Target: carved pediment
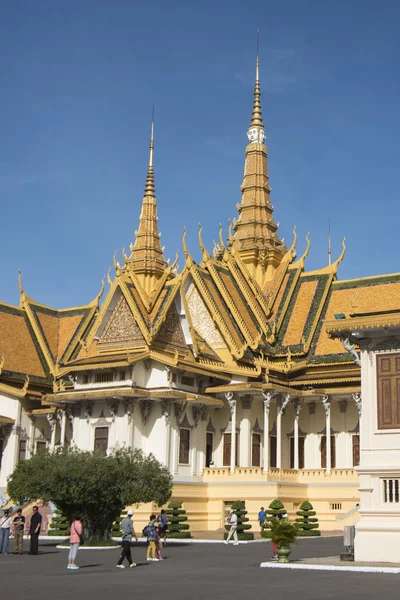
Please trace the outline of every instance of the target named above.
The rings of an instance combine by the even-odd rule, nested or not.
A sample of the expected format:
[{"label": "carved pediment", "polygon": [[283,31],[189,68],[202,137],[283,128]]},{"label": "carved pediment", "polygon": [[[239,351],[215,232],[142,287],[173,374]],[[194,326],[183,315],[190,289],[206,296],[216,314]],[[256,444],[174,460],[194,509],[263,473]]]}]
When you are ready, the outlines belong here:
[{"label": "carved pediment", "polygon": [[99,345],[106,344],[125,344],[134,345],[135,342],[141,345],[145,343],[145,341],[140,329],[135,320],[124,295],[121,295],[102,333],[98,343]]}]

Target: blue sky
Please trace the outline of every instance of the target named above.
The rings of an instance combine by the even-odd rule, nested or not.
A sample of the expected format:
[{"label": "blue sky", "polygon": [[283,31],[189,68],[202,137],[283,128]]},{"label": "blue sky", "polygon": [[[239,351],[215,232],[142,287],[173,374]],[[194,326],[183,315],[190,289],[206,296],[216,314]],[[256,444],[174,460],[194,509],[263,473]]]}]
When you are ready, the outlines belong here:
[{"label": "blue sky", "polygon": [[152,101],[156,103],[155,169],[160,228],[166,257],[173,259],[178,249],[182,268],[181,238],[184,225],[188,227],[188,246],[195,259],[199,258],[196,223],[202,222],[204,240],[210,251],[221,221],[226,232],[228,218],[235,216],[242,178],[247,127],[251,116],[254,75],[255,29],[259,27],[263,114],[267,133],[272,200],[281,234],[289,244],[294,223],[299,233],[298,254],[305,246],[305,234],[311,232],[311,251],[306,264],[308,270],[326,265],[328,218],[331,222],[333,258],[339,254],[342,236],[347,236],[348,251],[339,271],[340,279],[400,271],[398,190],[400,121],[399,36],[400,3],[389,0],[379,3],[368,0],[287,1],[254,0],[250,3],[234,0],[173,1],[83,0],[15,0],[3,3],[0,12],[0,68],[2,75],[0,101],[0,267],[1,271],[0,300],[18,304],[17,268],[23,270],[25,291],[39,302],[60,308],[88,303],[97,294],[102,276],[112,264],[113,251],[133,241],[145,182]]}]

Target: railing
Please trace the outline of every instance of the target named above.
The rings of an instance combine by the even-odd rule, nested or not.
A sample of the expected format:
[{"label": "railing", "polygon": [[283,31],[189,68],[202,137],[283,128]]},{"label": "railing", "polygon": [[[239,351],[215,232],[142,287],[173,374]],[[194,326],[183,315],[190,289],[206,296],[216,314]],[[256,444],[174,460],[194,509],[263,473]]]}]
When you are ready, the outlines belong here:
[{"label": "railing", "polygon": [[347,481],[358,482],[358,474],[352,469],[333,469],[329,474],[323,469],[300,469],[302,470],[269,468],[268,472],[264,472],[261,467],[236,467],[233,473],[230,472],[230,467],[214,467],[210,468],[205,468],[203,472],[203,481],[221,481],[229,479],[243,480],[256,479],[272,482],[295,482],[299,483],[318,482],[335,481],[339,482],[345,480]]},{"label": "railing", "polygon": [[382,479],[383,485],[383,503],[400,503],[400,479]]}]

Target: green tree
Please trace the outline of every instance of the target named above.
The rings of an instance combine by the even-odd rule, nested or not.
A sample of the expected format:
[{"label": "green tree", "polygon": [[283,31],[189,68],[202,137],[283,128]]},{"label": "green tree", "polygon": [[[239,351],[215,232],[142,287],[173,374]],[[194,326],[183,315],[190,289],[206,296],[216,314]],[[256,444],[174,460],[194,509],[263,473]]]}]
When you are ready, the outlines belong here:
[{"label": "green tree", "polygon": [[283,504],[279,499],[274,499],[270,504],[266,512],[266,516],[261,534],[262,537],[271,538],[271,524],[277,519],[277,515],[286,513],[286,510]]},{"label": "green tree", "polygon": [[313,505],[308,501],[304,501],[300,506],[298,511],[295,513],[300,517],[295,519],[298,536],[320,536],[321,534],[319,529],[319,525],[318,518],[315,517],[316,513],[313,509]]},{"label": "green tree", "polygon": [[182,504],[178,501],[174,500],[169,503],[168,507],[165,511],[168,516],[169,520],[168,527],[168,538],[191,538],[191,534],[189,530],[189,524],[186,523],[187,519],[186,510],[182,508]]},{"label": "green tree", "polygon": [[145,456],[141,450],[132,450],[125,448],[115,450],[106,458],[98,452],[90,452],[67,448],[60,448],[53,453],[45,452],[37,454],[27,461],[20,461],[8,481],[8,492],[11,498],[19,503],[37,498],[54,502],[70,523],[75,516],[80,516],[83,524],[85,540],[110,540],[112,524],[121,514],[125,506],[133,504],[155,502],[160,506],[167,501],[172,491],[172,477],[167,468],[157,461],[153,455]]},{"label": "green tree", "polygon": [[[254,540],[254,533],[250,532],[251,526],[248,522],[250,520],[246,516],[248,511],[246,511],[245,502],[237,500],[232,504],[231,508],[236,514],[238,518],[237,534],[239,540]],[[226,524],[224,529],[228,530],[224,533],[224,539],[226,539],[231,526],[230,524]]]}]

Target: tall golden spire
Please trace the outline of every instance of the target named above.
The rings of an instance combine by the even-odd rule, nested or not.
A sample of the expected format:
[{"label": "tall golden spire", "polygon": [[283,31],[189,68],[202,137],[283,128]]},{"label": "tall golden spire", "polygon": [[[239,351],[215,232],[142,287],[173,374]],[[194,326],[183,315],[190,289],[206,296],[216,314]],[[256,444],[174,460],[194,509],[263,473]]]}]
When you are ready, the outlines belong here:
[{"label": "tall golden spire", "polygon": [[253,108],[252,117],[249,129],[256,127],[260,127],[264,131],[263,119],[262,121],[261,98],[261,94],[259,76],[259,58],[258,54],[259,46],[259,32],[257,29],[257,38],[256,61],[256,72],[254,94],[254,101]]},{"label": "tall golden spire", "polygon": [[235,234],[233,240],[233,248],[238,254],[249,270],[250,274],[261,284],[272,277],[286,251],[286,247],[279,238],[277,232],[278,226],[273,219],[273,207],[270,200],[270,192],[267,157],[267,149],[265,145],[266,136],[262,116],[259,72],[258,39],[257,34],[257,43],[256,66],[253,108],[251,122],[247,132],[248,144],[246,148],[244,177],[241,189],[243,198],[238,206],[239,217],[234,224]]},{"label": "tall golden spire", "polygon": [[139,229],[135,232],[136,238],[130,255],[126,262],[128,269],[135,271],[145,290],[150,293],[159,279],[160,279],[168,265],[164,258],[160,242],[161,235],[158,230],[157,204],[156,200],[154,180],[154,109],[151,130],[149,160],[146,180],[144,194],[140,216]]}]

